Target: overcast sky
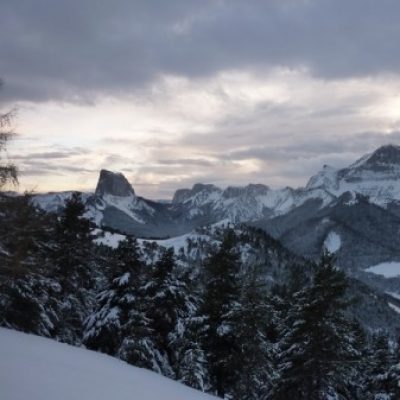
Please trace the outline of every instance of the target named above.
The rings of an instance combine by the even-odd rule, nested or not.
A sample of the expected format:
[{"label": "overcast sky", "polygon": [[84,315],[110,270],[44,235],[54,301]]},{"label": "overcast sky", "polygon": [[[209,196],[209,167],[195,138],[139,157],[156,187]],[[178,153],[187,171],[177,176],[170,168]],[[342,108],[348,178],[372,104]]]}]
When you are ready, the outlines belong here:
[{"label": "overcast sky", "polygon": [[14,107],[18,109],[15,127],[19,135],[9,149],[9,155],[21,169],[21,188],[39,191],[75,189],[87,190],[94,189],[100,168],[123,172],[133,184],[137,193],[154,198],[167,198],[178,188],[191,186],[195,182],[214,183],[221,186],[263,183],[275,187],[288,185],[301,186],[325,164],[344,166],[384,143],[400,144],[400,0],[142,0],[0,0],[0,76],[4,82],[0,95],[0,109],[4,111]]}]

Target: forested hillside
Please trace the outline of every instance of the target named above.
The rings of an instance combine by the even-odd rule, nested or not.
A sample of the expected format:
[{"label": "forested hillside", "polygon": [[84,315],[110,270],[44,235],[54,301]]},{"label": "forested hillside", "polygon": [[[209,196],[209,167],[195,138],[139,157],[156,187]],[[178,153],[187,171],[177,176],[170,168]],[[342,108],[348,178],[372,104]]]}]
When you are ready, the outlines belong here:
[{"label": "forested hillside", "polygon": [[352,284],[343,273],[334,267],[334,261],[328,254],[315,264],[297,258],[262,231],[230,224],[203,229],[202,240],[189,242],[181,249],[166,248],[153,241],[139,241],[129,236],[121,236],[115,248],[102,244],[104,233],[84,217],[85,208],[78,192],[67,200],[61,214],[46,213],[33,205],[30,196],[0,196],[0,322],[1,326],[52,338],[65,343],[82,346],[114,356],[133,365],[152,370],[197,389],[226,398],[239,399],[325,399],[329,398],[358,399],[399,399],[400,351],[393,331],[367,329],[351,309],[355,300],[349,290]]}]

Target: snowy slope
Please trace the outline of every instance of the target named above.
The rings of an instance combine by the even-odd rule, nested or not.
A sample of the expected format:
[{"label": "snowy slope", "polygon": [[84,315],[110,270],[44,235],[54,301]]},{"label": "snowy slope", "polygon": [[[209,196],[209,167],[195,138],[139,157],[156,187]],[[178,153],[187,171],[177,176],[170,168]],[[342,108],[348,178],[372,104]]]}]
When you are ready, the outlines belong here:
[{"label": "snowy slope", "polygon": [[6,329],[0,329],[0,400],[142,400],[205,400],[214,398],[149,371],[131,366],[114,358],[98,353],[74,347],[51,340]]},{"label": "snowy slope", "polygon": [[370,272],[376,274],[385,276],[387,278],[397,277],[400,276],[400,263],[398,262],[386,262],[373,266],[369,267],[366,271],[366,272]]}]

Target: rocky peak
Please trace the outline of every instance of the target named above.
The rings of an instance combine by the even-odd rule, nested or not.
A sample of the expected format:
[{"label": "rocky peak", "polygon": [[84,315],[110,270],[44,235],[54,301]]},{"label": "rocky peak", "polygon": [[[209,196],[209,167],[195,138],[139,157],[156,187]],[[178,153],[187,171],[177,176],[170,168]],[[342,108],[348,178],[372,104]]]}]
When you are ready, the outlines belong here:
[{"label": "rocky peak", "polygon": [[191,190],[192,194],[196,194],[203,191],[207,192],[220,191],[220,189],[216,186],[212,184],[208,184],[196,183]]},{"label": "rocky peak", "polygon": [[245,187],[245,192],[249,195],[266,195],[271,190],[268,186],[261,184],[250,184]]},{"label": "rocky peak", "polygon": [[310,178],[306,186],[306,189],[313,189],[320,188],[335,187],[337,184],[337,170],[329,165],[324,165],[322,170],[318,173]]},{"label": "rocky peak", "polygon": [[268,186],[261,184],[250,184],[244,187],[238,187],[230,186],[226,188],[223,192],[223,197],[226,198],[234,198],[242,196],[249,196],[266,195],[269,191],[270,190]]},{"label": "rocky peak", "polygon": [[189,189],[179,189],[175,191],[172,201],[173,204],[183,203],[186,199],[190,197],[191,190]]},{"label": "rocky peak", "polygon": [[393,145],[391,144],[382,146],[375,151],[367,158],[363,164],[365,166],[371,167],[378,166],[376,167],[382,166],[380,167],[395,165],[400,165],[400,146]]},{"label": "rocky peak", "polygon": [[186,201],[199,193],[208,194],[214,192],[219,192],[222,190],[215,186],[216,185],[208,184],[197,183],[193,185],[192,189],[180,189],[176,191],[173,197],[172,203],[182,203]]},{"label": "rocky peak", "polygon": [[100,174],[95,193],[95,195],[100,197],[106,194],[122,197],[134,196],[135,194],[134,190],[126,178],[122,173],[117,173],[102,169]]}]

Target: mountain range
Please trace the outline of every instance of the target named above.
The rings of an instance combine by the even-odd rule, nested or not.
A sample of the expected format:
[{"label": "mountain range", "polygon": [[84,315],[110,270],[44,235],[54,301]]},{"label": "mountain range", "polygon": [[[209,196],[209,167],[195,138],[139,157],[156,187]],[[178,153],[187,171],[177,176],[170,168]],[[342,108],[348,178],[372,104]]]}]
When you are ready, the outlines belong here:
[{"label": "mountain range", "polygon": [[[170,203],[150,200],[139,196],[123,174],[105,170],[101,170],[95,193],[83,193],[88,216],[100,227],[144,238],[167,238],[186,234],[199,227],[227,221],[235,223],[244,223],[261,228],[297,255],[308,258],[316,258],[325,250],[335,253],[338,265],[355,274],[379,263],[400,261],[400,146],[385,145],[359,159],[347,167],[338,169],[325,165],[320,172],[310,178],[306,187],[274,189],[262,184],[250,184],[244,187],[230,186],[224,189],[211,184],[196,183],[191,189],[177,189]],[[72,192],[37,194],[33,200],[44,210],[55,212],[63,206],[65,200]],[[394,288],[400,291],[400,285],[395,278]],[[364,279],[369,279],[370,274],[363,274]]]},{"label": "mountain range", "polygon": [[[312,200],[317,200],[320,208],[331,205],[346,193],[349,203],[354,202],[357,194],[367,197],[370,203],[396,210],[400,201],[400,146],[387,145],[379,148],[374,152],[363,157],[347,168],[338,169],[325,165],[321,171],[311,177],[305,187],[295,189],[288,187],[276,190],[262,184],[250,184],[244,187],[231,186],[223,189],[211,184],[196,183],[191,189],[180,189],[176,191],[170,204],[150,200],[137,196],[133,188],[123,175],[105,170],[101,171],[94,195],[85,195],[93,219],[99,223],[142,236],[150,235],[161,236],[184,233],[196,226],[206,223],[213,223],[225,219],[235,222],[247,222],[284,215]],[[38,204],[47,211],[53,211],[60,207],[70,192],[42,194],[36,197]],[[109,214],[124,214],[111,217]],[[155,225],[151,228],[142,225]],[[119,218],[125,219],[122,223]]]}]

